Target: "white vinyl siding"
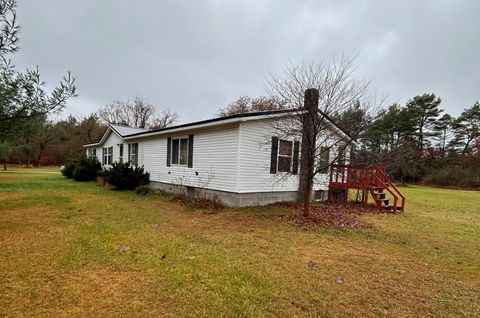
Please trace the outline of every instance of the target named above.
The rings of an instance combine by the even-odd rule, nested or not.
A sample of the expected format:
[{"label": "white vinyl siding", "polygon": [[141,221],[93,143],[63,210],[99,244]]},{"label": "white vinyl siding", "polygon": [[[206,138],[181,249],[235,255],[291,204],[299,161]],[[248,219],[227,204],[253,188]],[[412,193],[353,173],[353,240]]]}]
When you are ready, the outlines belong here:
[{"label": "white vinyl siding", "polygon": [[286,174],[284,173],[270,174],[271,150],[272,136],[276,135],[275,129],[265,120],[259,120],[257,121],[249,121],[241,123],[240,133],[239,160],[238,192],[242,193],[255,192],[286,191],[298,191],[298,175]]},{"label": "white vinyl siding", "polygon": [[[190,129],[175,133],[167,133],[155,136],[134,138],[123,140],[115,132],[111,132],[106,137],[103,144],[96,147],[97,158],[101,161],[102,147],[113,147],[112,162],[118,162],[120,158],[120,144],[124,144],[124,161],[128,160],[128,144],[138,143],[137,156],[137,164],[144,167],[150,174],[150,179],[154,181],[238,193],[289,191],[298,191],[298,174],[279,172],[274,174],[270,173],[272,137],[277,135],[268,120],[251,120],[200,129]],[[186,164],[173,164],[171,156],[171,166],[167,168],[167,138],[181,140],[186,138],[193,133],[193,168],[188,168],[188,138],[184,144],[182,153],[181,141],[178,142],[178,161]],[[314,182],[314,190],[328,190],[328,174],[318,174]],[[337,153],[337,149],[332,138],[328,144],[321,146],[330,147],[330,161],[334,159]],[[293,157],[284,160],[293,165]],[[283,157],[289,157],[284,148]],[[301,140],[300,135],[295,140]],[[347,159],[349,156],[347,147]]]},{"label": "white vinyl siding", "polygon": [[[265,120],[259,120],[257,121],[249,121],[241,123],[240,133],[238,179],[238,184],[237,188],[239,193],[258,192],[283,191],[298,191],[299,174],[295,175],[282,173],[270,174],[271,144],[271,137],[277,134],[274,128]],[[328,190],[329,175],[326,173],[315,175],[313,190]],[[337,155],[336,147],[330,148],[330,162]],[[329,147],[335,143],[334,134],[326,147]],[[301,136],[297,136],[297,140],[301,140]],[[278,157],[280,158],[280,146]],[[298,157],[301,158],[301,152]]]},{"label": "white vinyl siding", "polygon": [[[211,128],[208,130],[191,130],[187,133],[166,135],[141,139],[138,140],[139,144],[144,149],[139,153],[143,155],[143,164],[146,171],[150,172],[150,180],[155,181],[225,191],[236,192],[236,170],[238,143],[238,124],[216,128]],[[189,134],[194,134],[193,151],[193,168],[188,168],[186,164],[188,156],[188,150],[185,156],[185,165],[177,165],[173,164],[168,168],[166,164],[167,148],[167,138],[171,136],[172,140],[185,138]],[[183,155],[179,155],[179,162]]]}]

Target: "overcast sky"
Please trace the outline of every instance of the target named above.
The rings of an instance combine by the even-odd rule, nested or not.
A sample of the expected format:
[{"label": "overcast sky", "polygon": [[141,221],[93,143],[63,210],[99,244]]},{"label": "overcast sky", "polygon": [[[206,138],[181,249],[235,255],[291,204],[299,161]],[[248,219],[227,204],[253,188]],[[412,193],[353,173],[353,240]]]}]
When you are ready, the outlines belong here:
[{"label": "overcast sky", "polygon": [[317,62],[344,54],[352,56],[357,54],[357,76],[372,81],[371,87],[388,95],[387,101],[404,103],[413,96],[433,91],[443,99],[442,107],[455,116],[480,98],[480,1],[420,1],[416,0],[388,1],[353,0],[349,1],[291,1],[269,0],[225,1],[217,0],[173,1],[19,0],[17,13],[22,29],[20,52],[13,56],[14,63],[21,70],[38,66],[44,80],[53,85],[70,69],[77,81],[79,97],[69,103],[64,114],[87,115],[101,106],[114,100],[140,96],[160,109],[169,108],[179,113],[181,122],[186,122],[210,118],[222,107],[242,95],[256,96],[265,95],[265,77],[267,73],[280,74],[286,63]]}]

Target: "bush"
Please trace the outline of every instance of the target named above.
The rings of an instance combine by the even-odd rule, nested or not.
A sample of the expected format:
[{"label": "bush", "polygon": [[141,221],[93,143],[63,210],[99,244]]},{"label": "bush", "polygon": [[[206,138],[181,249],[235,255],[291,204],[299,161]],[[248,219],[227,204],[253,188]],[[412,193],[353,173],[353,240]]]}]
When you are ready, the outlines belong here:
[{"label": "bush", "polygon": [[151,187],[147,185],[141,185],[136,188],[135,189],[137,195],[142,195],[146,196],[147,195],[151,195],[155,193],[154,189]]},{"label": "bush", "polygon": [[78,161],[73,172],[73,176],[74,180],[79,181],[91,181],[95,180],[97,172],[101,169],[101,165],[96,158],[83,158]]},{"label": "bush", "polygon": [[447,166],[434,170],[425,177],[422,181],[423,184],[428,185],[433,185],[445,187],[466,188],[480,188],[480,167],[465,167],[458,165],[453,166]]},{"label": "bush", "polygon": [[111,168],[107,171],[107,182],[114,186],[120,190],[133,190],[139,186],[148,184],[150,182],[149,177],[149,173],[144,172],[144,167],[133,167],[128,163],[113,163]]},{"label": "bush", "polygon": [[65,165],[61,171],[62,175],[66,177],[67,178],[73,178],[73,176],[75,168],[78,163],[78,161],[77,160],[73,160],[71,161]]}]

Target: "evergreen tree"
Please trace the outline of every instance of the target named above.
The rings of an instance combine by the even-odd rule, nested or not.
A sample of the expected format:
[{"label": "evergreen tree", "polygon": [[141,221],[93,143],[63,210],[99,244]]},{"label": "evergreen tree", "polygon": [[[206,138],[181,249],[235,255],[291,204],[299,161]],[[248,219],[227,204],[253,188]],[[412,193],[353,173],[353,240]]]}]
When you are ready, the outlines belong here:
[{"label": "evergreen tree", "polygon": [[475,144],[480,138],[480,103],[477,101],[472,107],[463,111],[459,117],[454,121],[453,126],[455,132],[455,136],[452,145],[461,148],[461,153],[465,154],[472,151]]},{"label": "evergreen tree", "polygon": [[441,102],[441,99],[433,94],[423,94],[415,97],[407,103],[406,108],[409,113],[411,119],[414,126],[418,146],[422,151],[428,140],[429,137],[437,136],[439,134],[433,128],[438,118],[443,111],[439,106]]},{"label": "evergreen tree", "polygon": [[438,134],[440,150],[441,150],[441,158],[445,157],[446,151],[447,140],[448,140],[451,127],[454,120],[452,116],[448,114],[444,114],[443,116],[436,121],[433,128]]}]

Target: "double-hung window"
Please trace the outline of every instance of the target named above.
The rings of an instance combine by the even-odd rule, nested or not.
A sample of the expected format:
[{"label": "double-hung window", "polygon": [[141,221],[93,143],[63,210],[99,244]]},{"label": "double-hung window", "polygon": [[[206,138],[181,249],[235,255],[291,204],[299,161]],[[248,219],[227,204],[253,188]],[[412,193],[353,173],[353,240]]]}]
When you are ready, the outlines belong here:
[{"label": "double-hung window", "polygon": [[346,163],[346,145],[341,144],[341,145],[338,146],[338,148],[337,161],[338,165],[345,165]]},{"label": "double-hung window", "polygon": [[104,147],[103,150],[103,164],[106,165],[110,165],[112,164],[113,150],[113,146],[109,147]]},{"label": "double-hung window", "polygon": [[278,163],[278,172],[291,172],[292,162],[293,145],[292,141],[280,140],[279,142]]},{"label": "double-hung window", "polygon": [[128,144],[129,162],[130,164],[134,166],[137,166],[138,164],[138,143]]},{"label": "double-hung window", "polygon": [[328,171],[330,160],[330,148],[326,147],[322,147],[320,148],[319,173],[324,174],[328,173]]},{"label": "double-hung window", "polygon": [[171,164],[176,165],[187,165],[188,161],[188,138],[180,138],[176,139],[172,139],[171,141],[172,145],[171,156]]},{"label": "double-hung window", "polygon": [[123,163],[123,156],[124,148],[123,144],[119,144],[119,162],[122,163]]},{"label": "double-hung window", "polygon": [[96,157],[96,148],[89,148],[87,154],[88,152],[88,157],[91,158]]}]

